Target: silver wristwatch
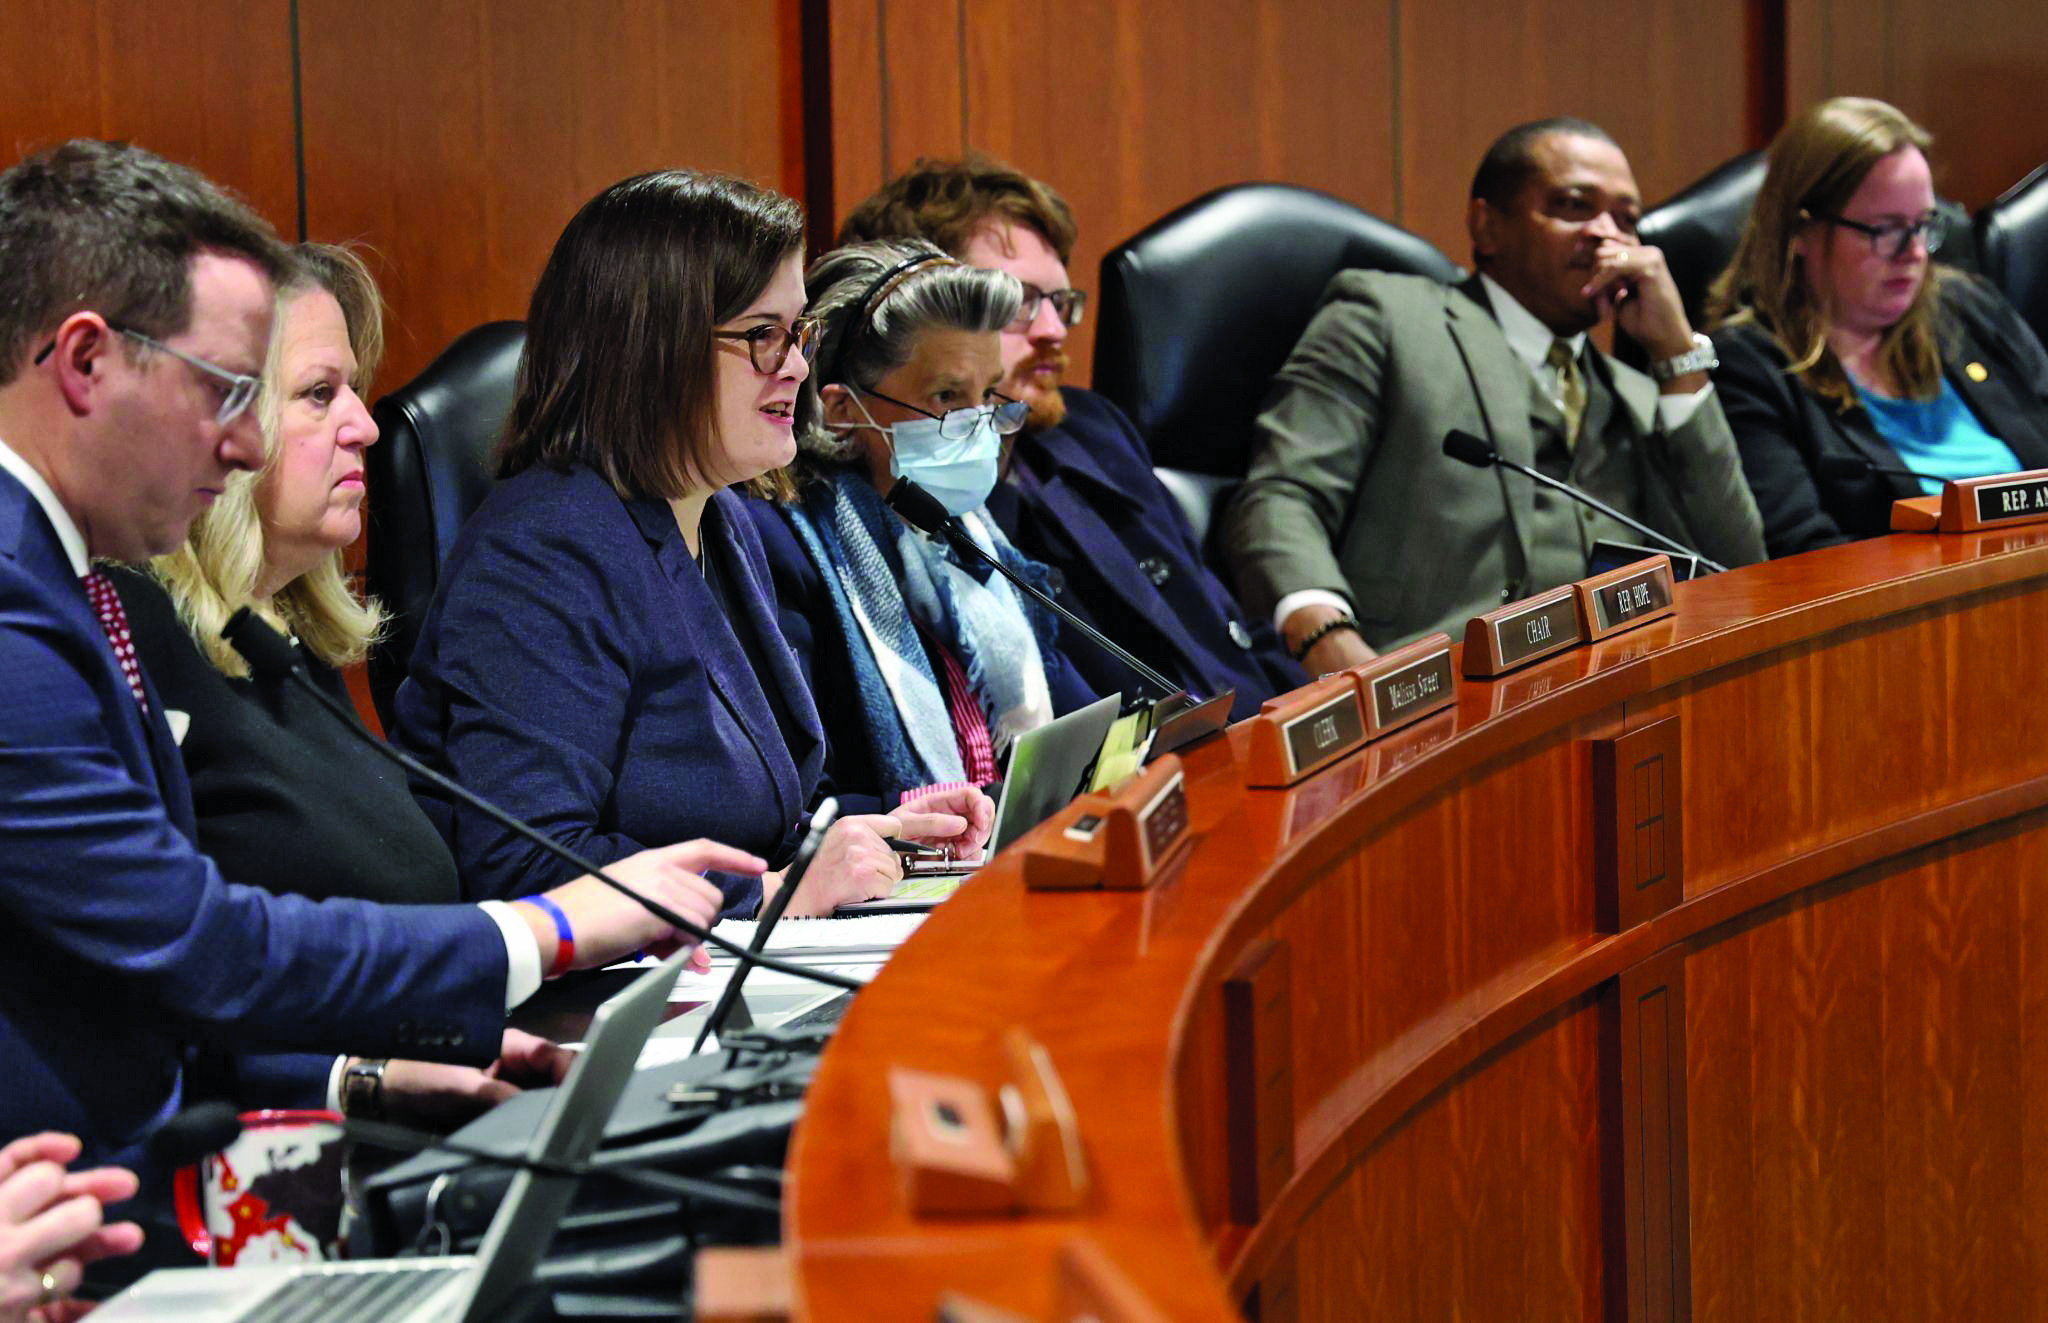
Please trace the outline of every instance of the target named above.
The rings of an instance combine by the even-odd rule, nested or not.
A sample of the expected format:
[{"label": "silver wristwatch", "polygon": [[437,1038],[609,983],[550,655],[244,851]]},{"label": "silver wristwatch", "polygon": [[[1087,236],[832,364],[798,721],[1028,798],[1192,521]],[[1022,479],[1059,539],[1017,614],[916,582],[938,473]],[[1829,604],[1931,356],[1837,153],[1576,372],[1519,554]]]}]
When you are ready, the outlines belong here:
[{"label": "silver wristwatch", "polygon": [[1709,372],[1720,365],[1712,342],[1706,335],[1696,332],[1692,336],[1693,349],[1685,353],[1651,365],[1650,374],[1656,382],[1664,383],[1694,372]]}]

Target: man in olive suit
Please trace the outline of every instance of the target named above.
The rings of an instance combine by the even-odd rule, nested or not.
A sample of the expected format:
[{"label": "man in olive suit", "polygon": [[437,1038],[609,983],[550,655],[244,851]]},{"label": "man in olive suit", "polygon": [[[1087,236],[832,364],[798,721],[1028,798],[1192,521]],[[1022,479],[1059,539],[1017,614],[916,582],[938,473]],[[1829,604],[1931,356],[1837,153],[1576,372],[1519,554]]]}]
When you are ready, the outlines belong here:
[{"label": "man in olive suit", "polygon": [[[1248,609],[1269,614],[1311,674],[1351,665],[1431,630],[1461,631],[1468,617],[1586,575],[1595,542],[1642,542],[1643,536],[1507,469],[1469,467],[1443,455],[1445,434],[1459,429],[1490,440],[1502,457],[1544,470],[1731,567],[1764,558],[1761,522],[1711,381],[1712,346],[1691,329],[1661,253],[1636,239],[1639,194],[1624,154],[1600,128],[1578,119],[1550,119],[1512,129],[1491,147],[1474,180],[1467,219],[1477,274],[1454,286],[1415,276],[1365,271],[1342,272],[1280,373],[1257,429],[1250,472],[1228,515],[1225,544]],[[1635,371],[1592,346],[1586,333],[1608,316],[1649,352],[1652,376]]]}]

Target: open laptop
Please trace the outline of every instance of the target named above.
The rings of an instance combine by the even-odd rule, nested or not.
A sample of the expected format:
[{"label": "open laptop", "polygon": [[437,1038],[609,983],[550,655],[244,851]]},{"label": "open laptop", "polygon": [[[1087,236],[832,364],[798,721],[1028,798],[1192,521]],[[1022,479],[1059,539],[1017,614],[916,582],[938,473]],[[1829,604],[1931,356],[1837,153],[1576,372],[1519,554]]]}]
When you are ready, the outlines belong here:
[{"label": "open laptop", "polygon": [[[1111,695],[1017,737],[1012,743],[1007,770],[997,800],[995,818],[983,858],[991,858],[1069,803],[1081,791],[1120,711],[1121,696]],[[949,896],[979,864],[957,864],[925,870],[912,866],[896,892],[889,897],[837,907],[837,915],[856,915],[930,909]]]},{"label": "open laptop", "polygon": [[[192,1323],[361,1323],[371,1319],[402,1323],[454,1320],[470,1323],[507,1318],[573,1200],[579,1177],[520,1170],[514,1177],[476,1255],[218,1269],[170,1269],[152,1273],[95,1311],[104,1323],[174,1318]],[[645,1043],[666,1009],[669,994],[689,953],[678,951],[597,1009],[586,1044],[539,1122],[524,1157],[554,1167],[582,1167],[593,1155]]]}]

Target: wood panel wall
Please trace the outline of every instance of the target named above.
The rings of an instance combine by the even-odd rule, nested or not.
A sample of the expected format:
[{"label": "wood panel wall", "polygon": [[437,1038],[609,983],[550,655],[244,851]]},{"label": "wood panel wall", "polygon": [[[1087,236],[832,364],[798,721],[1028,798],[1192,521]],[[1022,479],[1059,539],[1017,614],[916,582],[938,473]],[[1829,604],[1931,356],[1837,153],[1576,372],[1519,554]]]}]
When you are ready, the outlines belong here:
[{"label": "wood panel wall", "polygon": [[1790,0],[1786,7],[1788,103],[1795,108],[1830,95],[1869,95],[1894,102],[1928,127],[1937,139],[1933,156],[1937,189],[1974,210],[2048,159],[2048,116],[2040,115],[2041,89],[2048,80],[2048,24],[2038,0]]}]

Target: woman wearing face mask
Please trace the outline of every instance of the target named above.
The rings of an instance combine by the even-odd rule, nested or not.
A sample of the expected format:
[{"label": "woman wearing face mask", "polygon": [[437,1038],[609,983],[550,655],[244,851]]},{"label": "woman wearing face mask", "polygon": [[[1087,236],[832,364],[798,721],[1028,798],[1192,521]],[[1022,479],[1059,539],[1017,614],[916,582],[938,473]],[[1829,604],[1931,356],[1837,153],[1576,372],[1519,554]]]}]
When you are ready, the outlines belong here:
[{"label": "woman wearing face mask", "polygon": [[996,776],[996,758],[1011,739],[1095,698],[1056,648],[1054,618],[983,567],[963,564],[943,544],[910,528],[881,501],[898,477],[911,479],[940,501],[985,549],[1039,580],[1046,572],[1014,551],[982,507],[997,477],[1002,444],[1024,422],[1025,406],[996,393],[1003,374],[998,333],[1014,316],[1022,292],[1013,276],[964,265],[923,240],[893,240],[846,247],[818,259],[808,276],[821,347],[800,434],[796,500],[752,509],[774,572],[783,625],[817,692],[846,698],[821,704],[828,734],[828,770],[835,785],[878,796],[884,804],[934,785],[987,784]]},{"label": "woman wearing face mask", "polygon": [[[710,834],[783,864],[793,850],[795,826],[823,792],[824,741],[817,710],[843,698],[810,693],[778,628],[768,570],[738,492],[790,463],[797,398],[808,373],[813,331],[803,315],[802,209],[790,199],[734,178],[670,170],[623,180],[584,205],[559,238],[532,295],[516,396],[498,458],[498,486],[468,522],[448,559],[395,705],[400,743],[462,784],[487,788],[502,806],[600,863],[653,843]],[[953,787],[884,813],[843,812],[790,902],[790,915],[830,913],[838,905],[888,894],[903,874],[886,836],[947,843],[972,854],[986,837],[994,810],[979,790]],[[421,802],[449,842],[473,895],[523,896],[566,871],[552,857],[466,808],[423,790]],[[749,915],[783,880],[719,874],[728,915]]]},{"label": "woman wearing face mask", "polygon": [[[1930,261],[1944,236],[1925,152],[1932,140],[1922,128],[1885,102],[1838,97],[1819,104],[1787,126],[1770,148],[1767,174],[1733,262],[1714,287],[1708,312],[1718,320],[1716,382],[1765,526],[1772,557],[1887,532],[1893,499],[1937,492],[1943,479],[2048,467],[2048,355],[2027,325],[1990,284]],[[1923,481],[1882,469],[1929,475]]]}]

